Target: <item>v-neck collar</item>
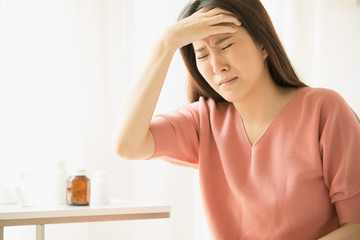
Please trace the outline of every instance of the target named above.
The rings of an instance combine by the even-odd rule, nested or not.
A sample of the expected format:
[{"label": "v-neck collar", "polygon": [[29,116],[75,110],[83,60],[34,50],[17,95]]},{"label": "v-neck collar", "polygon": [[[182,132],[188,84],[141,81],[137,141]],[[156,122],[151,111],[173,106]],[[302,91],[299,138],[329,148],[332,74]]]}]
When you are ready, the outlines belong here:
[{"label": "v-neck collar", "polygon": [[240,120],[243,133],[245,135],[250,148],[254,148],[267,134],[279,120],[291,106],[293,104],[300,94],[299,94],[303,88],[305,88],[307,87],[304,87],[300,88],[299,88],[296,92],[281,110],[270,123],[265,130],[253,144],[251,142],[248,136],[243,120],[241,116],[237,111],[234,105],[232,103],[232,105],[238,116]]}]

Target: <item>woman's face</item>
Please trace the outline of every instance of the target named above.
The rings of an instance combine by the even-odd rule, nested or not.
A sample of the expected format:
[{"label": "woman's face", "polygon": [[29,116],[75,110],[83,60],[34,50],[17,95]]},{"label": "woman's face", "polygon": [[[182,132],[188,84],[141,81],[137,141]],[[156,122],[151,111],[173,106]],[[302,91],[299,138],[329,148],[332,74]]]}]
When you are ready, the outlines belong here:
[{"label": "woman's face", "polygon": [[265,60],[267,56],[266,50],[262,50],[262,46],[257,45],[245,29],[240,26],[236,32],[232,33],[213,35],[201,40],[193,42],[197,66],[199,71],[212,88],[226,100],[230,102],[234,102],[241,101],[255,90],[257,86],[260,86],[262,80],[269,75]]}]

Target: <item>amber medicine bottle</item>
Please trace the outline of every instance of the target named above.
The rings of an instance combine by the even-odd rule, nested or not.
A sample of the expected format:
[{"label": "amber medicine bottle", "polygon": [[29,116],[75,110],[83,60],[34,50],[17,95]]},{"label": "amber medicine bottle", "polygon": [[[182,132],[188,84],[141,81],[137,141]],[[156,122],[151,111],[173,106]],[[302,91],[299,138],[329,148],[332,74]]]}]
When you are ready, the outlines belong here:
[{"label": "amber medicine bottle", "polygon": [[88,206],[90,203],[90,180],[86,175],[86,171],[82,169],[73,173],[68,177],[67,182],[66,201],[68,205],[77,206]]}]

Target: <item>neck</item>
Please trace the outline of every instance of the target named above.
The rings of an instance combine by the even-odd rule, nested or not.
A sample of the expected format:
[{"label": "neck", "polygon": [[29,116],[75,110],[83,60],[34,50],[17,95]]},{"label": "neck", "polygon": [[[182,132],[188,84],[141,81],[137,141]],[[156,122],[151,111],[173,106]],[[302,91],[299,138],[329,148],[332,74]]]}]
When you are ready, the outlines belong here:
[{"label": "neck", "polygon": [[233,102],[234,106],[238,112],[241,116],[244,122],[260,125],[264,125],[269,124],[285,106],[289,102],[291,98],[295,93],[297,89],[291,88],[281,87],[274,82],[271,77],[269,79],[255,89],[244,99],[240,102]]}]

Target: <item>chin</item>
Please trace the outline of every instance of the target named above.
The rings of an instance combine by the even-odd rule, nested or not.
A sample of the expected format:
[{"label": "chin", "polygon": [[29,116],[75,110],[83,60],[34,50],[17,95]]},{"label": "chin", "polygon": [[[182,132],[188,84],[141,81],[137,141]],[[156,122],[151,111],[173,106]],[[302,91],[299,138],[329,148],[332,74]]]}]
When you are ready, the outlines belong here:
[{"label": "chin", "polygon": [[230,103],[237,102],[241,102],[242,100],[241,96],[239,95],[241,94],[237,94],[231,93],[233,94],[219,94],[228,102],[232,102]]}]

